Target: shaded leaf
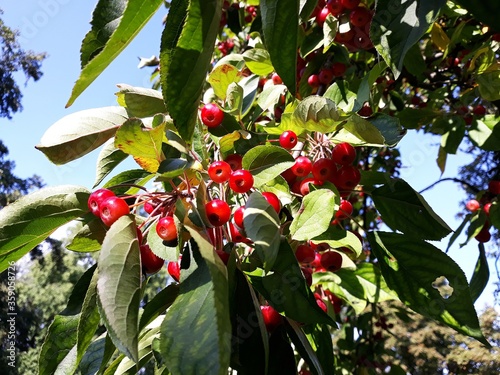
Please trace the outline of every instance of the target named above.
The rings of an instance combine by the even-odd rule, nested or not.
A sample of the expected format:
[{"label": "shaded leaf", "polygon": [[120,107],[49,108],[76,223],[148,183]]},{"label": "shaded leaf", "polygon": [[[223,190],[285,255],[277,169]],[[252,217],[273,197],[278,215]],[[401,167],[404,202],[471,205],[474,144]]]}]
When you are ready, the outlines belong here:
[{"label": "shaded leaf", "polygon": [[500,150],[500,126],[497,124],[500,124],[500,119],[499,119],[493,115],[487,115],[482,119],[478,119],[474,121],[468,130],[468,134],[473,144],[477,146],[486,151],[496,151]]},{"label": "shaded leaf", "polygon": [[114,139],[109,139],[104,145],[101,150],[98,157],[96,172],[96,178],[93,187],[94,188],[100,184],[109,173],[119,164],[129,156],[121,150],[115,147],[114,143]]},{"label": "shaded leaf", "polygon": [[106,227],[102,222],[102,220],[91,213],[88,213],[76,222],[74,229],[77,232],[66,246],[68,250],[80,252],[91,252],[100,250],[102,242],[107,231]]},{"label": "shaded leaf", "polygon": [[478,243],[479,252],[479,256],[474,269],[474,272],[470,281],[470,288],[472,301],[476,302],[488,284],[490,273],[487,259],[484,244]]}]

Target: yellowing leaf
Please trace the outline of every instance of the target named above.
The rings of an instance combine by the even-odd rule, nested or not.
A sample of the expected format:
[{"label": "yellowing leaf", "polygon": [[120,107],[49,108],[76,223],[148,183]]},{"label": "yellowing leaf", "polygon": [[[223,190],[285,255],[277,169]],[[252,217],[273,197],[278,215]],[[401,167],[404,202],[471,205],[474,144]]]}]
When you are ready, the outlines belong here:
[{"label": "yellowing leaf", "polygon": [[434,44],[442,51],[446,50],[449,44],[450,44],[450,40],[449,38],[442,28],[438,23],[434,23],[431,32],[431,39]]},{"label": "yellowing leaf", "polygon": [[238,82],[241,78],[241,73],[235,66],[228,64],[223,64],[218,66],[210,73],[208,77],[208,81],[211,85],[214,91],[215,95],[222,99],[226,99],[227,90],[230,84],[234,82]]}]

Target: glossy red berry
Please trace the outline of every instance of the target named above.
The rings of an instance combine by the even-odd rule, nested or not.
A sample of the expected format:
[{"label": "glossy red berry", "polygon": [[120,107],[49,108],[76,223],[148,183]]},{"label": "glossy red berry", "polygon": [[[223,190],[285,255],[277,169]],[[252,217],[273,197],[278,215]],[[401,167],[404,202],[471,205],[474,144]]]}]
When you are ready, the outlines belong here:
[{"label": "glossy red berry", "polygon": [[337,43],[344,44],[348,43],[352,41],[355,35],[355,34],[354,30],[350,29],[349,31],[342,33],[337,33],[334,39]]},{"label": "glossy red berry", "polygon": [[316,160],[312,166],[312,174],[316,180],[325,181],[331,179],[337,172],[337,168],[333,160],[328,158],[321,158]]},{"label": "glossy red berry", "polygon": [[112,196],[115,196],[115,194],[112,190],[102,188],[95,191],[91,193],[88,199],[88,207],[91,212],[96,216],[100,216],[99,204],[104,200]]},{"label": "glossy red berry", "polygon": [[278,214],[281,210],[281,202],[278,197],[274,193],[270,192],[262,192],[263,197],[266,199],[266,200],[273,208]]},{"label": "glossy red berry", "polygon": [[283,323],[283,319],[281,315],[272,307],[268,305],[265,305],[261,306],[261,311],[263,316],[263,320],[267,331],[270,332],[274,331],[279,325]]},{"label": "glossy red berry", "polygon": [[283,82],[281,78],[277,73],[273,73],[271,78],[273,82],[275,85],[282,84]]},{"label": "glossy red berry", "polygon": [[332,15],[335,16],[337,16],[344,12],[344,7],[341,0],[329,0],[327,3],[327,7]]},{"label": "glossy red berry", "polygon": [[237,170],[242,168],[242,156],[238,154],[230,154],[224,159],[230,166],[233,171]]},{"label": "glossy red berry", "polygon": [[361,179],[361,175],[359,170],[355,167],[351,165],[344,165],[339,169],[338,174],[338,178],[339,187],[344,190],[351,190],[356,187],[359,183]]},{"label": "glossy red berry", "polygon": [[489,192],[490,192],[495,195],[500,195],[500,181],[496,180],[491,180],[490,182],[489,180],[488,188]]},{"label": "glossy red berry", "polygon": [[473,108],[473,113],[474,115],[482,117],[483,116],[486,114],[486,109],[483,105],[479,104]]},{"label": "glossy red berry", "polygon": [[489,216],[491,205],[492,207],[492,203],[488,202],[490,203],[486,203],[483,208],[483,209],[485,213],[485,214]]},{"label": "glossy red berry", "polygon": [[318,74],[311,74],[308,78],[308,85],[313,88],[316,88],[320,86],[321,82],[320,82]]},{"label": "glossy red berry", "polygon": [[360,1],[361,0],[341,0],[342,5],[347,9],[353,9],[357,7],[359,5]]},{"label": "glossy red berry", "polygon": [[323,7],[318,13],[316,17],[316,23],[321,27],[323,26],[325,21],[327,17],[330,13],[329,9],[327,7]]},{"label": "glossy red berry", "polygon": [[351,12],[349,18],[350,16],[350,23],[354,26],[358,27],[362,27],[369,23],[370,22],[372,17],[371,13],[367,8],[358,6],[354,9]]},{"label": "glossy red berry", "polygon": [[173,216],[166,216],[159,219],[156,227],[156,231],[158,235],[162,240],[169,241],[173,241],[177,239],[177,230],[175,222]]},{"label": "glossy red berry", "polygon": [[180,267],[179,262],[174,261],[170,261],[167,265],[167,271],[172,278],[177,282],[179,282],[180,278]]},{"label": "glossy red berry", "polygon": [[323,181],[318,180],[313,177],[308,177],[301,181],[300,184],[299,188],[300,190],[300,194],[304,196],[310,193],[310,184],[314,185],[319,186],[323,185]]},{"label": "glossy red berry", "polygon": [[297,248],[295,252],[295,255],[299,263],[310,263],[314,261],[316,253],[312,247],[305,244],[300,244]]},{"label": "glossy red berry", "polygon": [[149,201],[145,201],[143,205],[144,210],[147,214],[151,214],[154,210],[156,207],[156,205],[152,202],[148,200]]},{"label": "glossy red berry", "polygon": [[244,235],[241,232],[233,223],[229,223],[229,226],[231,238],[232,242],[237,243],[241,243],[239,242],[247,243],[251,241]]},{"label": "glossy red berry", "polygon": [[298,139],[296,133],[290,130],[286,130],[281,134],[279,138],[279,142],[281,146],[282,147],[286,149],[292,149],[297,145]]},{"label": "glossy red berry", "polygon": [[368,104],[364,104],[362,108],[358,111],[358,114],[363,117],[368,117],[372,115],[373,113],[373,111],[370,105],[367,103]]},{"label": "glossy red berry", "polygon": [[216,127],[220,125],[224,118],[224,113],[218,105],[214,103],[208,103],[202,107],[201,112],[201,120],[203,124],[210,128]]},{"label": "glossy red berry", "polygon": [[142,267],[145,273],[149,274],[153,274],[157,272],[162,268],[164,264],[164,260],[153,253],[149,245],[145,244],[140,246],[140,255],[141,259]]},{"label": "glossy red berry", "polygon": [[317,293],[315,293],[316,301],[317,305],[326,313],[327,311],[327,307],[325,303]]},{"label": "glossy red berry", "polygon": [[294,164],[291,168],[293,172],[296,176],[302,177],[306,176],[311,172],[312,168],[312,163],[310,159],[308,157],[304,156],[301,156],[297,157]]},{"label": "glossy red berry", "polygon": [[336,163],[341,165],[345,165],[352,164],[356,157],[356,151],[354,147],[350,144],[346,142],[343,142],[338,144],[333,148],[332,153],[332,160]]},{"label": "glossy red berry", "polygon": [[490,226],[488,222],[486,222],[480,231],[475,237],[476,240],[481,243],[485,243],[490,241],[491,237],[491,233],[489,232],[489,228]]},{"label": "glossy red berry", "polygon": [[466,204],[466,209],[472,212],[476,212],[480,207],[480,203],[476,200],[474,199],[470,199]]},{"label": "glossy red berry", "polygon": [[208,169],[208,173],[211,180],[217,183],[222,183],[226,182],[229,178],[231,174],[232,170],[230,164],[225,161],[216,161],[211,163]]},{"label": "glossy red berry", "polygon": [[230,218],[231,214],[231,210],[229,206],[226,202],[219,199],[215,199],[206,203],[205,208],[206,214],[209,221],[213,226],[221,226],[228,222]]},{"label": "glossy red berry", "polygon": [[332,72],[335,77],[340,77],[344,75],[347,69],[346,65],[342,63],[338,62],[335,62],[332,66],[331,70]]},{"label": "glossy red berry", "polygon": [[109,227],[121,217],[125,215],[129,214],[130,210],[128,205],[125,200],[116,196],[111,196],[102,201],[99,205],[100,211],[100,217],[104,224]]},{"label": "glossy red berry", "polygon": [[254,181],[252,174],[248,170],[240,169],[239,170],[233,171],[230,176],[229,181],[229,185],[232,190],[237,193],[245,193],[249,191],[253,187]]},{"label": "glossy red berry", "polygon": [[335,272],[339,270],[342,266],[342,257],[340,253],[333,251],[327,251],[321,254],[320,262],[322,267],[331,272]]},{"label": "glossy red berry", "polygon": [[245,207],[243,206],[239,206],[234,212],[233,217],[233,221],[236,226],[241,229],[244,229],[244,213]]},{"label": "glossy red berry", "polygon": [[353,211],[353,207],[351,203],[347,200],[342,199],[339,206],[339,210],[335,212],[335,218],[338,220],[343,220],[351,216]]},{"label": "glossy red berry", "polygon": [[327,85],[331,83],[334,77],[333,71],[330,69],[324,68],[320,70],[318,74],[318,78],[321,84]]}]

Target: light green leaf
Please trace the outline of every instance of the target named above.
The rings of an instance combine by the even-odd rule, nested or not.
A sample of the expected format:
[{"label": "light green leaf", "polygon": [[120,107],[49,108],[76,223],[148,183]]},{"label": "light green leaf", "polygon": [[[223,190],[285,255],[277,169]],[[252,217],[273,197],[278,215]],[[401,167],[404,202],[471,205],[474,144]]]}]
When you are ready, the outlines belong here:
[{"label": "light green leaf", "polygon": [[339,126],[341,122],[341,118],[333,101],[327,98],[319,96],[309,96],[300,102],[294,111],[292,120],[296,121],[298,125],[309,131],[316,131],[324,133],[334,132]]},{"label": "light green leaf", "polygon": [[254,185],[258,187],[274,179],[294,164],[294,160],[290,153],[280,147],[268,145],[262,145],[254,147],[243,156],[242,164],[243,168],[249,170],[252,174],[254,178]]},{"label": "light green leaf", "polygon": [[251,72],[257,75],[262,76],[266,76],[273,72],[274,68],[271,62],[269,53],[265,49],[261,48],[253,48],[248,50],[243,53],[243,57],[246,65]]},{"label": "light green leaf", "polygon": [[482,149],[486,151],[496,151],[500,150],[500,126],[497,124],[500,124],[500,119],[493,115],[486,115],[482,120],[478,119],[474,121],[468,131],[469,137],[474,144]]},{"label": "light green leaf", "polygon": [[346,87],[345,82],[341,80],[339,80],[330,85],[325,92],[323,96],[331,100],[335,103],[338,108],[345,112],[352,112],[356,103],[357,95]]},{"label": "light green leaf", "polygon": [[452,230],[432,209],[421,195],[412,188],[408,183],[401,179],[395,179],[393,183],[384,185],[374,190],[371,197],[385,224],[394,230],[399,230],[404,233],[418,238],[432,240],[440,240],[449,234]]},{"label": "light green leaf", "polygon": [[87,213],[79,219],[75,220],[75,224],[72,228],[72,231],[76,232],[73,238],[70,238],[70,242],[65,246],[69,250],[79,252],[91,252],[100,250],[102,242],[107,231],[106,227],[102,222],[102,220],[91,213]]},{"label": "light green leaf", "polygon": [[[209,375],[215,374],[226,375],[231,351],[231,323],[229,315],[227,273],[224,265],[210,243],[201,237],[197,230],[186,227],[190,232],[193,238],[189,243],[189,249],[191,260],[189,269],[181,271],[180,293],[168,311],[161,327],[160,342],[160,352],[171,373]],[[190,334],[186,335],[186,327],[190,327]]]},{"label": "light green leaf", "polygon": [[334,40],[337,32],[339,21],[338,19],[330,14],[329,13],[325,20],[323,27],[323,53],[326,53],[329,49],[334,43]]},{"label": "light green leaf", "polygon": [[15,262],[43,241],[59,227],[88,212],[87,200],[90,194],[88,190],[82,187],[67,185],[44,188],[20,198],[16,201],[0,210],[0,272],[8,268],[10,262]]},{"label": "light green leaf", "polygon": [[496,70],[491,72],[486,72],[477,76],[476,81],[478,84],[479,92],[482,98],[489,101],[494,101],[500,99],[500,70]]},{"label": "light green leaf", "polygon": [[[179,252],[176,246],[169,246],[165,245],[163,240],[159,237],[156,231],[157,221],[150,226],[147,238],[147,242],[154,254],[166,261],[178,261],[179,257]],[[178,229],[180,227],[177,225]]]},{"label": "light green leaf", "polygon": [[326,232],[330,226],[335,210],[335,206],[339,204],[339,198],[333,191],[325,189],[321,189],[309,192],[304,198],[301,207],[291,224],[290,231],[293,239],[298,240],[310,240]]},{"label": "light green leaf", "polygon": [[398,0],[378,0],[374,16],[370,28],[370,38],[378,52],[390,67],[396,79],[398,78],[402,70],[405,56],[409,50],[427,31],[434,22],[438,15],[441,8],[445,3],[445,0],[438,0],[430,2],[422,2],[415,0],[408,1]]},{"label": "light green leaf", "polygon": [[81,56],[82,70],[80,76],[74,86],[66,107],[69,107],[74,101],[102,72],[125,48],[139,32],[164,2],[161,0],[152,0],[143,2],[119,0],[111,2],[104,0],[100,0],[95,8],[91,22],[92,28],[83,40],[81,50]]},{"label": "light green leaf", "polygon": [[376,232],[369,232],[368,237],[372,251],[377,258],[383,275],[389,287],[395,291],[403,302],[416,312],[445,324],[464,334],[474,338],[489,347],[489,343],[482,334],[466,277],[458,265],[448,256],[436,247],[422,240],[418,240],[414,237],[394,233]]},{"label": "light green leaf", "polygon": [[126,215],[117,220],[110,228],[105,238],[99,255],[98,266],[99,278],[97,283],[98,301],[99,310],[112,341],[119,350],[130,358],[137,362],[139,360],[138,353],[138,325],[141,283],[141,263],[135,222],[132,215]]},{"label": "light green leaf", "polygon": [[210,73],[207,79],[213,89],[216,96],[225,101],[227,91],[230,84],[234,82],[238,82],[242,77],[242,75],[238,68],[232,65],[228,64],[222,64],[216,66]]},{"label": "light green leaf", "polygon": [[133,118],[126,121],[117,131],[115,137],[115,147],[133,156],[135,161],[144,169],[149,172],[154,173],[157,171],[160,164],[165,158],[162,151],[162,144],[165,132],[165,123],[153,128],[146,128],[140,119]]},{"label": "light green leaf", "polygon": [[166,111],[165,103],[161,94],[158,90],[140,87],[135,87],[125,84],[119,84],[118,87],[120,90],[116,95],[118,104],[126,108],[127,112],[130,117],[139,117],[141,118],[154,116],[159,113],[165,113]]},{"label": "light green leaf", "polygon": [[299,20],[299,0],[260,0],[260,6],[264,41],[270,56],[273,65],[277,73],[292,94],[296,92],[296,71],[298,40]]},{"label": "light green leaf", "polygon": [[85,110],[73,113],[62,118],[47,129],[36,148],[45,154],[53,164],[64,164],[77,159],[85,155],[104,144],[107,140],[113,137],[118,127],[128,118],[125,109],[118,107],[107,107],[103,108]]},{"label": "light green leaf", "polygon": [[280,222],[277,213],[261,194],[257,192],[253,192],[248,199],[245,205],[244,216],[244,222],[245,232],[248,238],[254,242],[257,254],[263,263],[265,271],[270,271],[274,265],[280,246]]},{"label": "light green leaf", "polygon": [[242,113],[243,101],[243,94],[244,96],[243,88],[237,83],[232,82],[228,87],[226,98],[226,103],[228,108],[228,112],[233,115],[241,118]]}]

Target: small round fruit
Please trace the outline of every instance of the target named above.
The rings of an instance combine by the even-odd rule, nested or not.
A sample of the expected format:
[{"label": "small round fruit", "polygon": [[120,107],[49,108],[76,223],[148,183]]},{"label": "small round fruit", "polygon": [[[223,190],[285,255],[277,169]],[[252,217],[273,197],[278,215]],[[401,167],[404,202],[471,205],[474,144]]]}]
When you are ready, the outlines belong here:
[{"label": "small round fruit", "polygon": [[336,145],[335,146],[332,151],[332,160],[336,163],[342,165],[347,165],[352,164],[356,157],[356,151],[354,147],[350,144],[346,142],[343,142]]},{"label": "small round fruit", "polygon": [[172,278],[177,282],[179,282],[180,278],[180,267],[179,262],[174,261],[170,261],[167,265],[167,271]]},{"label": "small round fruit", "polygon": [[337,173],[337,168],[333,160],[328,158],[321,158],[316,160],[312,166],[312,174],[316,180],[324,181],[328,180]]},{"label": "small round fruit", "polygon": [[295,252],[295,255],[299,263],[310,263],[314,261],[316,253],[312,247],[305,244],[300,244],[297,248]]},{"label": "small round fruit", "polygon": [[496,180],[491,180],[488,185],[488,189],[491,193],[495,195],[499,195],[500,193],[500,181]]},{"label": "small round fruit", "polygon": [[173,216],[166,216],[159,219],[156,227],[156,231],[158,235],[162,240],[167,241],[172,241],[177,239],[177,230],[175,222]]},{"label": "small round fruit", "polygon": [[304,196],[310,193],[310,187],[309,185],[311,184],[319,186],[323,185],[323,181],[318,180],[313,177],[308,177],[301,181],[300,184],[299,188],[300,190],[300,194]]},{"label": "small round fruit", "polygon": [[208,169],[208,173],[211,180],[217,183],[223,183],[229,180],[232,170],[230,164],[225,161],[216,161],[211,163]]},{"label": "small round fruit", "polygon": [[330,69],[324,68],[320,70],[318,74],[318,78],[321,84],[327,85],[331,83],[334,77],[333,71]]},{"label": "small round fruit", "polygon": [[273,73],[271,78],[273,83],[276,85],[284,83],[283,82],[281,78],[277,73]]},{"label": "small round fruit", "polygon": [[371,13],[367,8],[358,6],[354,9],[351,12],[349,18],[350,16],[350,23],[354,26],[358,27],[362,27],[369,23],[370,22],[372,17]]},{"label": "small round fruit", "polygon": [[327,251],[321,254],[320,263],[322,267],[331,272],[335,272],[339,270],[342,266],[342,257],[340,253],[333,251]]},{"label": "small round fruit", "polygon": [[115,196],[111,196],[102,201],[99,205],[100,211],[100,217],[104,224],[109,227],[121,217],[130,213],[129,207],[125,200],[119,197]]},{"label": "small round fruit", "polygon": [[358,114],[363,117],[368,117],[372,115],[373,113],[373,111],[371,107],[367,102],[366,104],[364,104],[362,108],[358,111]]},{"label": "small round fruit", "polygon": [[335,77],[340,77],[344,75],[347,69],[346,65],[342,63],[338,62],[335,62],[332,66],[331,70],[332,72]]},{"label": "small round fruit", "polygon": [[96,216],[100,216],[99,204],[104,200],[112,196],[115,196],[115,194],[112,190],[102,188],[95,191],[91,193],[88,199],[88,207],[91,212]]},{"label": "small round fruit", "polygon": [[242,234],[238,228],[232,223],[229,223],[229,226],[231,238],[232,242],[237,243],[241,243],[239,242],[247,243],[251,241],[246,237],[246,236]]},{"label": "small round fruit", "polygon": [[327,7],[332,15],[335,16],[337,16],[344,12],[344,7],[341,0],[329,0],[327,3]]},{"label": "small round fruit", "polygon": [[235,211],[233,215],[233,221],[236,226],[240,229],[244,229],[244,213],[245,207],[243,206],[239,206]]},{"label": "small round fruit", "polygon": [[347,200],[342,199],[340,203],[339,210],[335,212],[335,218],[338,220],[343,220],[351,216],[353,211],[353,207],[351,203]]},{"label": "small round fruit", "polygon": [[145,201],[143,205],[144,210],[147,214],[151,214],[154,210],[156,207],[156,205],[152,203],[152,202],[148,200],[149,201]]},{"label": "small round fruit", "polygon": [[466,209],[472,212],[476,212],[480,207],[480,203],[476,200],[474,199],[470,199],[466,204]]},{"label": "small round fruit", "polygon": [[359,5],[360,1],[361,0],[341,0],[341,4],[347,9],[351,9],[351,10],[355,8]]},{"label": "small round fruit", "polygon": [[278,197],[274,193],[270,192],[262,192],[262,195],[278,214],[281,210],[281,202]]},{"label": "small round fruit", "polygon": [[323,7],[318,13],[316,17],[316,23],[321,27],[323,26],[325,21],[327,17],[330,13],[329,9],[327,7]]},{"label": "small round fruit", "polygon": [[338,174],[338,182],[341,189],[346,190],[351,190],[355,188],[359,183],[361,179],[361,175],[359,170],[355,167],[351,165],[344,165],[339,169]]},{"label": "small round fruit", "polygon": [[308,80],[307,81],[309,86],[313,88],[316,88],[320,86],[321,82],[320,82],[318,74],[311,74],[308,78]]},{"label": "small round fruit", "polygon": [[224,118],[224,113],[218,105],[214,103],[208,103],[202,107],[201,112],[201,120],[203,124],[210,128],[218,127],[222,122]]},{"label": "small round fruit", "polygon": [[327,313],[327,307],[325,303],[321,298],[322,297],[316,297],[316,302],[319,307],[326,313]]},{"label": "small round fruit", "polygon": [[350,29],[349,31],[342,33],[337,33],[334,39],[334,41],[341,44],[345,44],[351,42],[353,39],[355,35],[355,34],[354,30]]},{"label": "small round fruit", "polygon": [[480,117],[485,115],[486,113],[486,109],[483,105],[479,104],[474,107],[472,113],[473,111],[473,114]]},{"label": "small round fruit", "polygon": [[226,202],[219,199],[215,199],[206,203],[205,208],[206,214],[209,221],[213,226],[221,226],[228,222],[230,218],[231,214],[231,210],[229,206]]},{"label": "small round fruit", "polygon": [[312,168],[312,163],[310,159],[308,157],[304,156],[301,156],[297,157],[294,164],[291,168],[293,172],[296,176],[302,177],[306,176],[311,172]]},{"label": "small round fruit", "polygon": [[489,216],[491,205],[492,207],[492,203],[490,202],[489,202],[484,205],[483,209],[485,213],[485,214]]},{"label": "small round fruit", "polygon": [[233,171],[230,176],[229,181],[229,185],[232,190],[237,193],[246,193],[252,188],[254,183],[254,179],[251,173],[248,170],[240,169],[239,170]]},{"label": "small round fruit", "polygon": [[282,133],[279,138],[279,142],[281,146],[282,147],[289,150],[294,148],[297,144],[298,140],[296,133],[290,130],[287,130]]},{"label": "small round fruit", "polygon": [[491,234],[489,231],[489,224],[490,223],[486,222],[480,231],[475,237],[475,238],[478,242],[483,243],[489,242],[491,238]]},{"label": "small round fruit", "polygon": [[146,274],[153,274],[157,272],[162,268],[164,264],[164,260],[153,253],[149,245],[145,244],[140,246],[140,252],[142,267]]},{"label": "small round fruit", "polygon": [[263,316],[263,320],[267,331],[270,332],[274,331],[279,325],[283,323],[283,319],[282,317],[272,306],[268,305],[262,305],[261,307],[261,311]]},{"label": "small round fruit", "polygon": [[230,166],[233,171],[237,170],[242,168],[242,156],[238,154],[229,154],[225,159],[225,160]]}]

